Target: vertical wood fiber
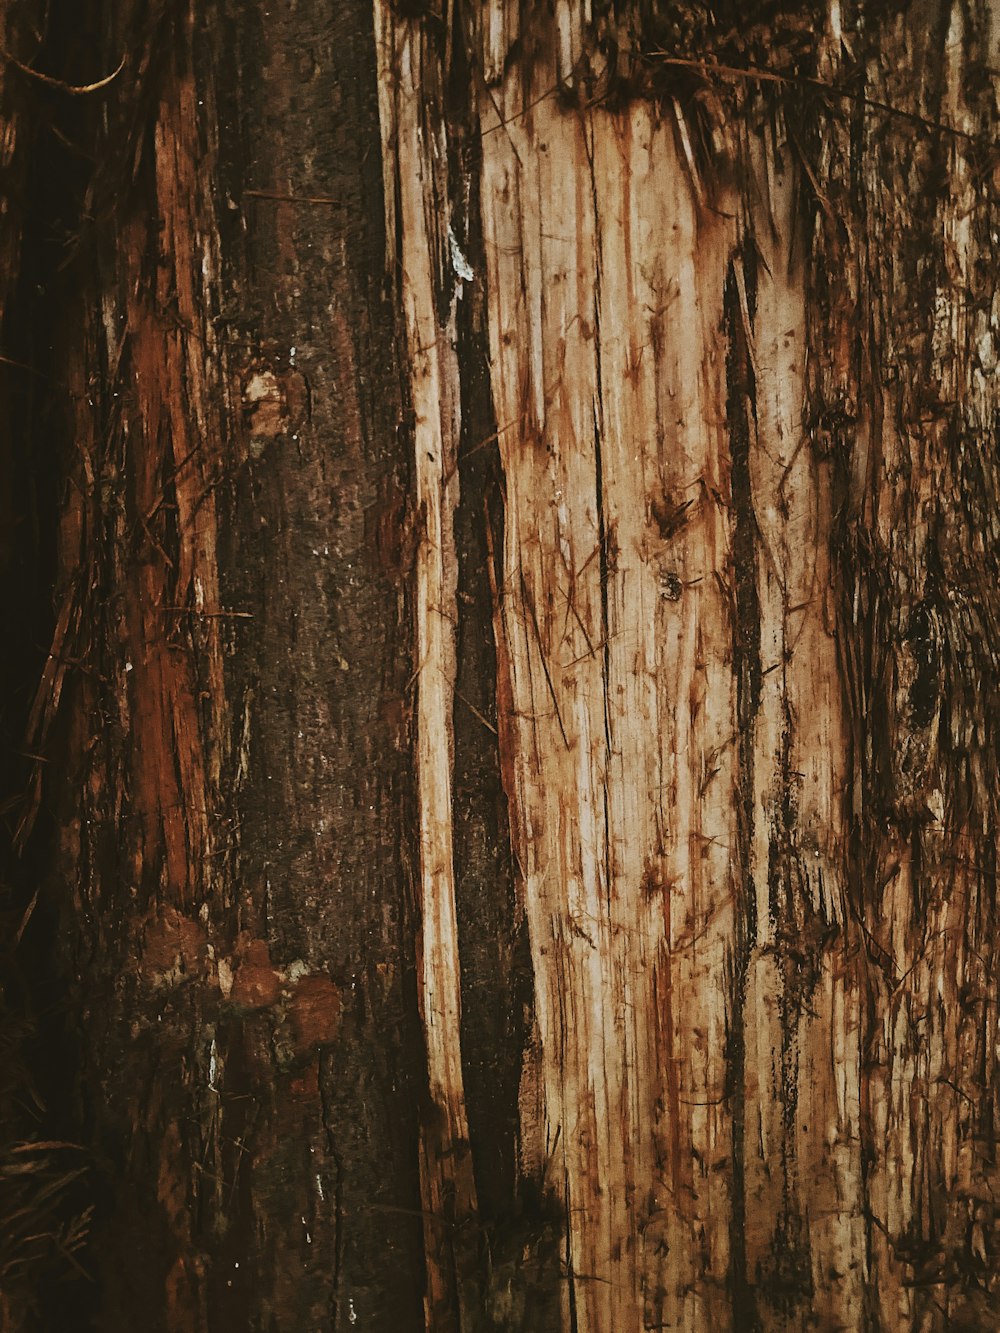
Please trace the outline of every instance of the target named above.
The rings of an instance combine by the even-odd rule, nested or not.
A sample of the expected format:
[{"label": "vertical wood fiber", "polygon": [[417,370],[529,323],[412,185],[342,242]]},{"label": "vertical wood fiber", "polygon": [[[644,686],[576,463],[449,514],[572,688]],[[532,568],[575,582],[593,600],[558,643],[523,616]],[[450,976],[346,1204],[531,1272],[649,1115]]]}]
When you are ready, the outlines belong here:
[{"label": "vertical wood fiber", "polygon": [[[42,809],[58,830],[51,877],[65,930],[58,957],[78,1004],[78,1127],[98,1162],[97,1300],[107,1327],[503,1330],[972,1330],[1000,1325],[996,1198],[998,557],[998,22],[983,0],[794,5],[495,1],[92,3],[108,69],[127,50],[124,72],[79,126],[94,165],[67,262],[69,297],[52,344],[65,361],[54,630],[28,737],[54,764]],[[31,837],[45,765],[35,761],[21,843]],[[15,264],[13,230],[0,232],[0,267]]]},{"label": "vertical wood fiber", "polygon": [[[446,138],[479,121],[481,206],[492,395],[506,501],[497,590],[498,722],[520,897],[529,923],[538,1040],[525,1051],[521,1169],[564,1208],[562,1324],[573,1329],[933,1327],[992,1318],[992,1056],[988,1056],[996,831],[991,703],[996,695],[993,285],[989,279],[994,182],[984,161],[996,121],[990,13],[951,5],[739,15],[684,6],[616,11],[560,0],[550,18],[503,0],[463,13],[423,17],[424,31],[470,44],[474,109],[445,111]],[[402,138],[391,144],[399,180],[416,174]]]}]

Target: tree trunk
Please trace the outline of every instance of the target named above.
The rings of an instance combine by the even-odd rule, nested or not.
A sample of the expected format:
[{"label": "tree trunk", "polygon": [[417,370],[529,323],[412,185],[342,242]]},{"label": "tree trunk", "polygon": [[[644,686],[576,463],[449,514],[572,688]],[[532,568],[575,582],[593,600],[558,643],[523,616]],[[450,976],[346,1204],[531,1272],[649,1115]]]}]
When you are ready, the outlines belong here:
[{"label": "tree trunk", "polygon": [[32,949],[64,995],[51,1030],[73,1058],[46,1085],[92,1160],[91,1296],[57,1326],[170,1329],[688,1330],[983,1329],[1000,1324],[996,1151],[998,571],[998,20],[985,3],[629,5],[258,0],[91,0],[54,8],[41,54],[65,82],[86,83],[73,58],[84,37],[108,85],[76,97],[55,87],[42,167],[67,187],[36,192],[49,226],[76,217],[68,255],[42,252],[46,349],[33,369],[59,382],[59,395],[27,428],[55,457],[53,636],[23,744],[35,763],[16,836],[44,886]]}]

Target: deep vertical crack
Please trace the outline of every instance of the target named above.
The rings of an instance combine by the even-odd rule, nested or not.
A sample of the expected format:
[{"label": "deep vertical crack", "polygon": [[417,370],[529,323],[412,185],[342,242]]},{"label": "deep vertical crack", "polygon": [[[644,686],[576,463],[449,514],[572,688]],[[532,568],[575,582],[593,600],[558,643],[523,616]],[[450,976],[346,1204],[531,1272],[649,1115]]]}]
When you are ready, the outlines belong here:
[{"label": "deep vertical crack", "polygon": [[[752,502],[749,455],[756,424],[756,386],[735,274],[731,265],[725,293],[726,332],[727,418],[731,460],[732,500],[735,518],[732,553],[733,657],[737,691],[739,797],[737,867],[739,906],[729,1001],[729,1084],[733,1122],[733,1198],[730,1228],[730,1286],[734,1329],[741,1333],[752,1333],[760,1327],[753,1291],[746,1272],[745,1117],[744,1080],[745,1061],[744,1014],[748,961],[758,933],[751,853],[754,813],[754,759],[755,723],[761,699],[760,607],[757,586],[757,529]],[[751,257],[746,257],[744,271],[750,318],[754,311],[756,283]]]}]

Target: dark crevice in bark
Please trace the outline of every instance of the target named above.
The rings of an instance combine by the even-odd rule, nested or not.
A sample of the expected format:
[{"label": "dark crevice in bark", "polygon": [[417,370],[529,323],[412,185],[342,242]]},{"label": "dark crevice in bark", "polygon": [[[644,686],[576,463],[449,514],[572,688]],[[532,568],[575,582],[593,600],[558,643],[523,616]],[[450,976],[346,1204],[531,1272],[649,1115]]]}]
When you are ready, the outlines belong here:
[{"label": "dark crevice in bark", "polygon": [[[58,520],[64,476],[63,462],[75,410],[66,376],[66,351],[75,333],[77,255],[84,195],[91,168],[88,154],[73,147],[74,140],[87,141],[95,110],[31,78],[5,61],[1,114],[7,143],[3,175],[3,322],[0,331],[0,405],[4,422],[0,461],[0,621],[7,629],[0,673],[0,919],[0,1031],[4,1067],[0,1079],[0,1154],[12,1139],[83,1142],[77,1097],[76,987],[65,967],[64,934],[75,925],[66,910],[66,887],[53,871],[52,848],[62,831],[50,797],[51,780],[65,735],[64,710],[48,710],[49,722],[29,723],[33,702],[46,697],[41,685],[50,650],[71,659],[79,648],[70,632],[57,648],[52,638],[61,608]],[[72,1333],[87,1326],[95,1307],[93,1289],[73,1262],[91,1268],[91,1257],[81,1250],[72,1262],[53,1241],[95,1202],[93,1159],[82,1147],[38,1155],[37,1182],[21,1192],[6,1170],[0,1200],[0,1290],[4,1312],[27,1331],[57,1328]],[[3,36],[4,45],[46,72],[76,82],[92,77],[97,64],[90,5],[56,2],[49,6],[21,4]],[[20,1276],[6,1269],[14,1236],[36,1234],[19,1255],[27,1262]],[[19,1221],[9,1216],[17,1193],[25,1213]],[[78,1172],[68,1187],[59,1188],[59,1177]],[[48,1200],[38,1191],[52,1186]]]},{"label": "dark crevice in bark", "polygon": [[503,477],[490,385],[485,279],[486,266],[479,203],[480,147],[468,94],[472,83],[463,43],[456,44],[448,89],[452,232],[476,277],[458,294],[457,315],[462,417],[458,464],[460,497],[454,526],[458,563],[457,679],[454,715],[453,840],[461,975],[463,1076],[478,1205],[478,1272],[463,1277],[477,1289],[482,1329],[532,1328],[558,1298],[558,1271],[547,1253],[549,1218],[534,1183],[522,1175],[519,1153],[519,1094],[522,1065],[532,1032],[533,980],[527,921],[517,902],[513,853],[501,767],[490,550],[499,560],[504,538]]},{"label": "dark crevice in bark", "polygon": [[[602,388],[600,311],[601,305],[601,276],[599,258],[595,270],[594,310],[595,398],[593,411],[594,429],[594,473],[595,511],[597,520],[600,599],[600,644],[602,675],[605,763],[610,766],[614,749],[609,702],[610,680],[610,637],[608,582],[615,572],[613,547],[616,535],[608,530],[605,513],[605,484],[603,452],[604,411]],[[606,775],[602,792],[603,828],[603,863],[606,869],[605,897],[609,916],[612,911],[614,864],[612,849],[608,780]],[[591,161],[591,180],[595,219],[599,217],[597,210],[596,185]],[[566,572],[571,583],[576,571]],[[569,591],[571,596],[575,593],[571,585]]]},{"label": "dark crevice in bark", "polygon": [[[608,697],[610,678],[610,633],[608,595],[608,580],[615,572],[614,533],[608,533],[605,515],[605,483],[602,452],[604,425],[604,409],[602,389],[601,328],[601,267],[599,251],[595,256],[594,301],[593,316],[595,371],[594,381],[596,390],[593,410],[595,473],[595,507],[598,531],[601,621],[600,625],[602,674],[604,693],[604,722],[606,751],[609,761],[613,750]],[[600,215],[591,144],[586,142],[590,179],[590,191],[595,223],[595,236],[600,234]],[[607,784],[604,786],[605,864],[608,868],[609,881],[606,887],[610,908],[612,860],[610,854],[610,837]]]},{"label": "dark crevice in bark", "polygon": [[[758,816],[754,803],[754,729],[761,698],[760,608],[757,588],[758,536],[751,489],[749,462],[755,425],[755,383],[736,278],[731,266],[725,294],[726,328],[727,419],[731,466],[731,486],[735,522],[732,543],[732,609],[733,663],[737,695],[739,799],[738,816],[738,851],[734,873],[738,903],[736,941],[730,981],[728,1048],[729,1086],[733,1120],[733,1191],[730,1237],[731,1256],[729,1277],[734,1329],[739,1333],[755,1333],[761,1327],[753,1286],[747,1268],[745,1233],[747,1203],[744,1176],[745,1098],[745,1054],[744,1017],[748,963],[757,939],[756,903],[751,852],[754,821]],[[743,262],[749,317],[753,317],[755,304],[754,253],[750,244],[735,262]]]}]

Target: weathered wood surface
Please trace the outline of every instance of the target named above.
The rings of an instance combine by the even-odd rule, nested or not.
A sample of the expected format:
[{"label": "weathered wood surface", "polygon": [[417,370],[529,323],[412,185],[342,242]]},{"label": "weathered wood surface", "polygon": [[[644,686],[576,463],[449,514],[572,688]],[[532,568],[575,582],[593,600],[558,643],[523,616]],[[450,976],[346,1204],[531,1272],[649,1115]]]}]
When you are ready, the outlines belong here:
[{"label": "weathered wood surface", "polygon": [[82,128],[96,152],[59,342],[74,406],[63,424],[55,645],[39,705],[60,761],[47,790],[59,830],[50,897],[62,906],[62,966],[79,1000],[78,1128],[100,1160],[95,1307],[105,1327],[631,1330],[986,1329],[1000,1324],[996,1217],[998,549],[997,381],[998,21],[984,3],[769,5],[418,4],[96,4],[105,54],[134,53]]},{"label": "weathered wood surface", "polygon": [[[521,905],[531,938],[537,1040],[524,1053],[520,1167],[565,1207],[561,1322],[576,1329],[986,1326],[995,1319],[993,1203],[996,607],[994,21],[988,10],[915,6],[891,15],[871,6],[848,28],[840,9],[725,24],[679,7],[598,17],[586,4],[556,3],[551,18],[499,0],[463,21],[396,15],[381,76],[398,91],[382,103],[389,209],[400,229],[403,292],[428,257],[427,229],[437,227],[437,293],[425,288],[426,322],[469,281],[484,292],[492,395],[506,506],[496,574],[500,746]],[[424,150],[406,140],[399,108],[419,120],[406,63],[445,59],[462,38],[470,42],[471,106],[442,111],[435,77],[423,87]],[[446,192],[420,161],[435,135],[463,134],[479,129],[478,218],[469,217],[467,181]],[[462,247],[482,227],[483,261],[470,280]]]},{"label": "weathered wood surface", "polygon": [[100,1326],[176,1329],[305,1327],[413,1327],[420,1316],[422,1280],[417,1111],[426,1085],[415,997],[416,843],[408,723],[412,612],[406,546],[394,528],[410,481],[393,306],[384,296],[375,50],[370,8],[342,6],[321,15],[261,5],[170,5],[105,5],[107,53],[129,51],[129,65],[87,127],[99,150],[76,267],[78,333],[66,356],[76,409],[65,435],[60,597],[80,631],[53,651],[84,665],[72,675],[60,772],[58,876],[72,889],[62,933],[66,965],[78,982],[82,1128],[95,1147],[99,1202],[93,1247]]}]

